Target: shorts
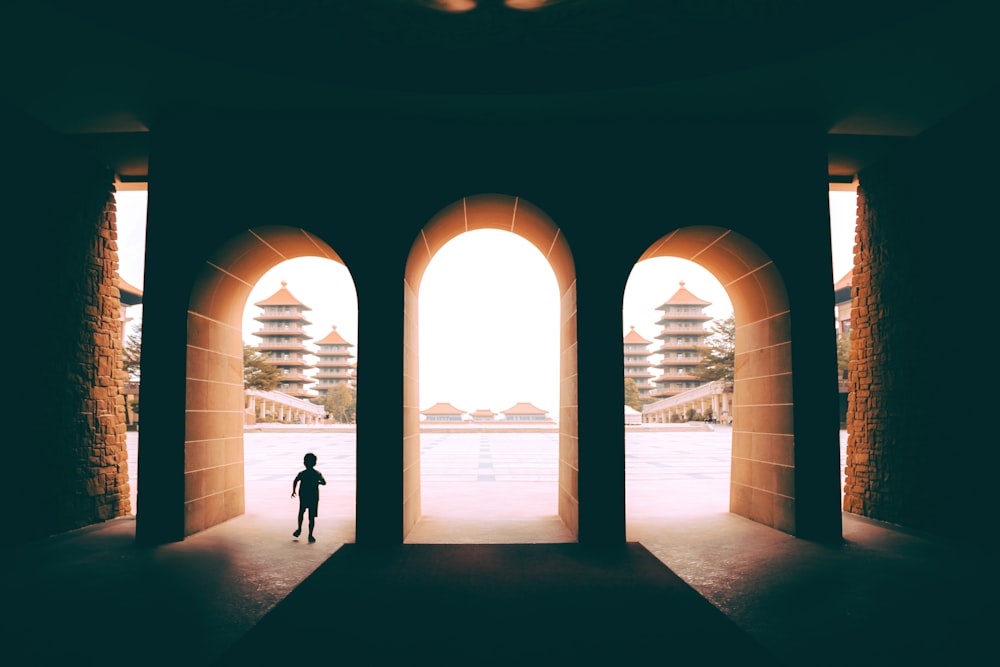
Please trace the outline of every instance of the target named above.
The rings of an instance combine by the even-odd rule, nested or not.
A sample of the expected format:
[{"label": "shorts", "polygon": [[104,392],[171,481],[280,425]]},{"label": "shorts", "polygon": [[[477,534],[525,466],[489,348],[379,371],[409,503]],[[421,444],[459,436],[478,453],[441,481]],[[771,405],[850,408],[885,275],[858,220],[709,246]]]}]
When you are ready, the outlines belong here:
[{"label": "shorts", "polygon": [[310,499],[302,498],[301,495],[299,499],[300,501],[299,506],[300,512],[308,511],[310,517],[315,519],[318,515],[318,498]]}]

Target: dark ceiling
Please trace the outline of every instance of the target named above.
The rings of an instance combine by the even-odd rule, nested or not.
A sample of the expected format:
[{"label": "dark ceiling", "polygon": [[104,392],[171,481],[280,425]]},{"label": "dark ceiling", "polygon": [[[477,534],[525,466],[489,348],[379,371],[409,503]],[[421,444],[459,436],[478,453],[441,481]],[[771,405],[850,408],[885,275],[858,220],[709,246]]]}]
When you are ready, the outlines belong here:
[{"label": "dark ceiling", "polygon": [[145,173],[145,140],[163,108],[180,107],[218,112],[367,113],[468,118],[709,118],[810,117],[830,129],[830,175],[848,178],[887,147],[918,134],[997,86],[1000,76],[999,3],[877,0],[841,5],[802,0],[192,0],[90,3],[78,0],[34,0],[0,7],[0,99],[58,132],[74,135],[100,153],[122,176],[141,180]]}]

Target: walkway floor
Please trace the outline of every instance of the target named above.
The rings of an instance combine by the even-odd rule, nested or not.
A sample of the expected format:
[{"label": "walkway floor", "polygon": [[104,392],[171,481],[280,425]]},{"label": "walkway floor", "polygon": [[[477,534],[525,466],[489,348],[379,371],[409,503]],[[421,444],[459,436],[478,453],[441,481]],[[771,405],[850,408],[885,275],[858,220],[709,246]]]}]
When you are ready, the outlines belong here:
[{"label": "walkway floor", "polygon": [[[716,503],[642,516],[631,510],[627,523],[627,540],[639,542],[773,654],[793,665],[975,664],[979,652],[991,647],[997,584],[994,563],[984,554],[895,527],[844,514],[842,544],[823,545],[795,538],[727,512]],[[282,471],[253,473],[272,477],[245,514],[177,543],[143,549],[134,545],[135,520],[123,518],[25,545],[8,554],[0,583],[9,618],[2,626],[4,654],[15,664],[52,664],[60,659],[79,664],[106,664],[150,654],[189,665],[210,664],[344,543],[353,541],[353,520],[334,491],[324,496],[315,545],[292,539],[288,500],[289,476]],[[464,541],[533,543],[568,541],[565,527],[537,509],[539,481],[502,481],[504,503],[476,498],[473,481],[438,488],[426,484],[425,516],[406,542],[441,543]],[[289,647],[289,660],[300,659],[310,643],[335,660],[338,647],[324,645],[323,637],[303,638],[302,646]],[[435,511],[435,492],[445,496],[461,490],[466,495],[448,511]],[[319,462],[336,478],[336,455],[322,454]],[[158,619],[171,618],[172,635],[161,633]],[[714,475],[707,467],[681,476]],[[643,507],[631,489],[630,507]],[[518,508],[532,508],[533,516],[518,515]],[[300,453],[303,442],[293,442],[288,448]]]}]

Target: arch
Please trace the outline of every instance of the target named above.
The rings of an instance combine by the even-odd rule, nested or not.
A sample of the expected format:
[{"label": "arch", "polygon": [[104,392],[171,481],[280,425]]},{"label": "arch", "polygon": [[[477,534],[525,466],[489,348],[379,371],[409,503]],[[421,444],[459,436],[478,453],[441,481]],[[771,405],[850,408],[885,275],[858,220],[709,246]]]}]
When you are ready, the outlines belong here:
[{"label": "arch", "polygon": [[466,232],[482,229],[497,229],[517,234],[533,244],[548,261],[556,278],[560,299],[559,430],[559,516],[576,537],[579,533],[578,467],[577,396],[576,276],[571,251],[560,230],[546,214],[532,204],[514,196],[499,194],[482,194],[464,198],[444,208],[426,224],[414,242],[408,255],[404,277],[403,480],[403,535],[408,534],[420,517],[420,470],[418,297],[421,280],[431,259],[451,239]]},{"label": "arch", "polygon": [[251,228],[231,239],[207,260],[201,268],[191,291],[187,316],[186,378],[184,459],[184,534],[188,535],[242,514],[245,508],[243,461],[244,396],[242,319],[246,302],[254,286],[267,270],[284,261],[311,255],[344,263],[328,244],[303,229],[281,226]]},{"label": "arch", "polygon": [[793,415],[791,334],[789,301],[785,283],[778,269],[764,251],[749,239],[732,230],[713,226],[692,226],[678,229],[652,244],[638,261],[657,257],[672,256],[696,262],[712,273],[724,287],[732,303],[737,332],[733,398],[733,434],[730,491],[730,511],[791,534],[796,534],[795,450]]}]

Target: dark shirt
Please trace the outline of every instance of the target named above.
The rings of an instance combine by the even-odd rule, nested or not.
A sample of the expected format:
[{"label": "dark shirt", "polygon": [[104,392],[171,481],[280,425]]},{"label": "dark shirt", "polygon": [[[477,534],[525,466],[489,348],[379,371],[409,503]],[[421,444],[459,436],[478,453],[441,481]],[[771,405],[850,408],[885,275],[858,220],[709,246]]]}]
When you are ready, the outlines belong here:
[{"label": "dark shirt", "polygon": [[319,484],[327,484],[322,474],[314,469],[308,468],[303,470],[296,476],[295,481],[299,482],[298,491],[299,496],[304,500],[316,500],[319,496]]}]

